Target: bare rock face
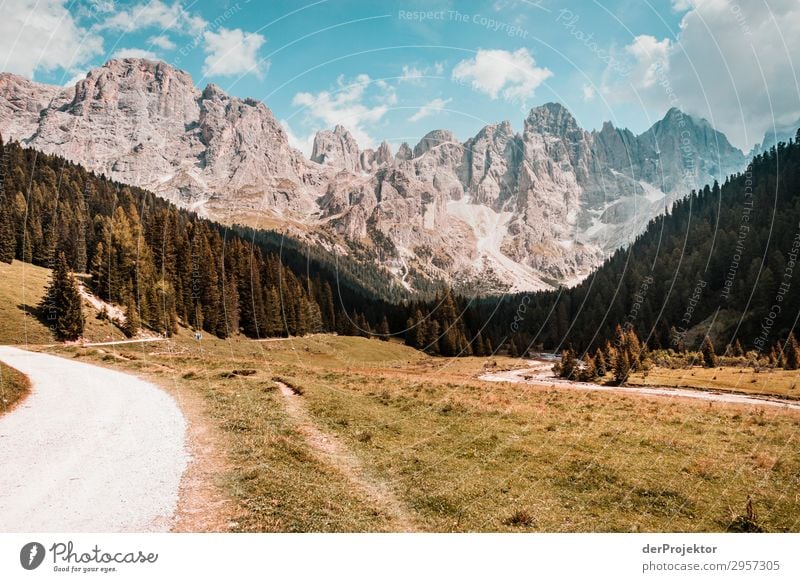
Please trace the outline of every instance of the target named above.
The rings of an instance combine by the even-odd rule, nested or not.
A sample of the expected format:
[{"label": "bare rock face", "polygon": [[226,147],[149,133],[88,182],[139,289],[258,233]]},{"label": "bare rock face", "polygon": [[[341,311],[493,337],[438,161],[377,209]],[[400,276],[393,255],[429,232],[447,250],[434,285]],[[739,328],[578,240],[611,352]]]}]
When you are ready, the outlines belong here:
[{"label": "bare rock face", "polygon": [[34,133],[37,128],[40,112],[48,106],[50,101],[60,91],[59,87],[37,83],[16,75],[8,73],[0,73],[0,130],[5,140],[14,139],[19,141],[27,138]]},{"label": "bare rock face", "polygon": [[381,167],[393,165],[394,161],[392,156],[391,147],[387,141],[382,142],[377,150],[367,149],[360,152],[359,157],[359,164],[361,172],[374,173]]},{"label": "bare rock face", "polygon": [[337,244],[362,249],[362,257],[392,271],[401,283],[412,290],[416,278],[438,279],[486,291],[525,291],[578,282],[614,250],[627,244],[678,197],[744,167],[745,156],[707,123],[674,109],[640,136],[606,123],[600,131],[586,132],[564,106],[553,102],[532,109],[518,134],[507,121],[485,127],[463,144],[449,130],[432,130],[413,149],[403,142],[394,156],[388,143],[361,151],[350,133],[342,125],[316,134],[311,161],[289,146],[285,132],[264,103],[229,96],[214,84],[198,90],[188,74],[164,63],[121,58],[94,70],[72,88],[50,87],[8,74],[0,74],[0,134],[49,153],[61,155],[120,181],[148,188],[164,197],[226,222],[238,214],[271,214],[312,241],[321,230],[339,237]]},{"label": "bare rock face", "polygon": [[36,125],[25,139],[28,144],[43,151],[61,155],[120,181],[147,188],[175,202],[202,210],[206,207],[266,208],[275,212],[307,213],[316,197],[309,189],[308,163],[300,153],[290,147],[285,132],[266,106],[254,100],[230,97],[212,84],[201,93],[188,74],[164,63],[138,59],[119,59],[93,70],[73,87],[60,90],[41,111]]},{"label": "bare rock face", "polygon": [[403,142],[399,148],[395,156],[395,162],[397,163],[411,160],[413,157],[413,152],[410,147],[407,143]]},{"label": "bare rock face", "polygon": [[313,162],[352,172],[360,172],[361,164],[358,145],[355,140],[343,126],[337,125],[333,131],[319,131],[315,136],[311,158]]},{"label": "bare rock face", "polygon": [[465,142],[464,147],[467,158],[465,181],[465,187],[472,195],[473,201],[486,205],[499,211],[507,201],[514,197],[520,163],[523,151],[521,142],[517,139],[509,122],[505,121],[499,124],[486,126],[474,137]]}]

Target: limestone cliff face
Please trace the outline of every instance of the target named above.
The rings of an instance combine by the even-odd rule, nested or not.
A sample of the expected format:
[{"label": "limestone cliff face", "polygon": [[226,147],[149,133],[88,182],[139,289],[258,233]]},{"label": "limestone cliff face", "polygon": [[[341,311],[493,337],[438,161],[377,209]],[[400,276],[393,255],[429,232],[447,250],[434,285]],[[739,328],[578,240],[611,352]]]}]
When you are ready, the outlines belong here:
[{"label": "limestone cliff face", "polygon": [[0,128],[4,139],[22,140],[33,134],[37,128],[41,111],[48,107],[50,102],[60,91],[59,87],[37,83],[10,73],[0,73]]},{"label": "limestone cliff face", "polygon": [[[309,162],[289,146],[285,132],[267,107],[258,101],[231,97],[212,84],[200,91],[187,73],[163,63],[139,59],[111,60],[89,73],[73,87],[57,90],[37,116],[36,124],[28,123],[16,130],[17,137],[31,146],[46,152],[59,154],[120,181],[146,187],[175,202],[200,208],[229,205],[306,213],[314,206],[313,177],[309,175]],[[0,86],[5,103],[14,103],[14,96]]]},{"label": "limestone cliff face", "polygon": [[61,155],[120,181],[148,188],[164,197],[223,221],[248,213],[259,216],[266,213],[309,238],[321,230],[339,237],[344,249],[350,243],[376,249],[375,260],[413,288],[414,276],[440,279],[493,291],[542,289],[579,280],[617,248],[625,245],[678,197],[744,167],[745,156],[707,123],[673,109],[640,136],[606,122],[599,131],[586,132],[564,106],[552,102],[532,109],[518,134],[507,121],[485,127],[463,143],[444,128],[427,133],[413,148],[403,142],[394,155],[388,143],[363,151],[343,125],[316,133],[310,161],[289,146],[286,133],[263,102],[229,96],[214,84],[199,90],[188,74],[164,63],[139,59],[110,60],[70,88],[51,87],[8,74],[0,74],[0,133],[48,153]]},{"label": "limestone cliff face", "polygon": [[360,171],[361,167],[358,144],[348,131],[342,125],[337,125],[333,131],[323,131],[317,132],[313,144],[313,148],[311,156],[311,161],[336,168],[356,172]]}]

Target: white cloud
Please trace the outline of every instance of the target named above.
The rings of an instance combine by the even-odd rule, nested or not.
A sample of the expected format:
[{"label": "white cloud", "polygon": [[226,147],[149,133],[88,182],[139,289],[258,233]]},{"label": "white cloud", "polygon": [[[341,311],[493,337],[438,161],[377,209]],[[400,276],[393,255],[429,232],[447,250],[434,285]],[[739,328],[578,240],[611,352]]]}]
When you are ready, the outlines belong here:
[{"label": "white cloud", "polygon": [[112,58],[118,59],[129,58],[133,58],[153,60],[158,60],[159,58],[156,54],[151,51],[137,48],[121,48],[112,55]]},{"label": "white cloud", "polygon": [[[795,72],[795,60],[800,53],[800,3],[795,0],[771,0],[761,3],[726,0],[678,0],[673,2],[673,9],[684,11],[677,38],[671,42],[667,39],[659,41],[652,37],[639,37],[625,50],[634,62],[630,83],[642,94],[626,96],[628,102],[645,102],[650,107],[660,107],[662,111],[671,106],[676,106],[688,113],[705,118],[726,135],[734,145],[747,150],[775,125],[780,126],[794,122],[800,117],[800,97]],[[653,64],[662,62],[661,70]],[[609,95],[616,94],[612,86]]]},{"label": "white cloud", "polygon": [[460,61],[453,70],[452,78],[457,81],[469,83],[473,89],[489,95],[491,99],[496,99],[500,96],[509,101],[524,101],[533,95],[539,85],[552,76],[552,72],[545,68],[536,67],[534,59],[527,49],[521,48],[513,52],[502,50],[478,50],[474,59]]},{"label": "white cloud", "polygon": [[[345,125],[361,148],[375,147],[375,140],[369,135],[367,127],[381,120],[396,99],[394,88],[382,81],[373,82],[367,74],[360,74],[351,82],[347,82],[342,75],[337,80],[337,87],[335,91],[322,91],[316,94],[305,92],[297,93],[292,100],[293,105],[305,108],[308,119],[312,122],[322,122],[324,127],[331,127],[337,124]],[[380,89],[377,95],[375,89]]]},{"label": "white cloud", "polygon": [[403,82],[415,84],[420,84],[425,77],[438,76],[442,75],[444,72],[444,62],[436,62],[431,66],[418,67],[413,65],[404,65],[399,80]]},{"label": "white cloud", "polygon": [[240,29],[232,29],[220,28],[218,32],[206,31],[203,36],[205,42],[204,49],[207,54],[204,62],[203,73],[209,76],[228,76],[252,73],[260,76],[263,72],[263,68],[269,64],[259,60],[258,53],[266,38],[259,34],[246,32]]},{"label": "white cloud", "polygon": [[596,95],[596,91],[592,85],[585,84],[582,88],[582,93],[584,102],[588,102],[593,100]]},{"label": "white cloud", "polygon": [[164,35],[156,35],[158,36],[153,36],[148,39],[148,44],[158,47],[164,50],[173,50],[176,46],[168,36]]},{"label": "white cloud", "polygon": [[435,114],[441,112],[452,99],[446,99],[436,98],[420,107],[413,115],[409,117],[409,121],[415,122]]},{"label": "white cloud", "polygon": [[63,87],[72,87],[76,84],[81,80],[85,78],[88,72],[89,71],[80,71],[76,73],[64,83],[63,82]]},{"label": "white cloud", "polygon": [[130,32],[151,28],[158,28],[162,30],[172,30],[182,32],[186,34],[198,34],[206,28],[208,23],[202,18],[191,14],[178,1],[168,4],[160,0],[146,0],[127,9],[116,12],[102,23],[98,28]]},{"label": "white cloud", "polygon": [[92,58],[102,53],[103,43],[102,38],[81,28],[61,0],[6,0],[3,4],[3,16],[0,20],[0,70],[16,73],[31,78],[38,71],[52,71],[60,68],[72,71],[80,67]]},{"label": "white cloud", "polygon": [[289,124],[286,120],[281,120],[280,123],[287,135],[288,141],[291,146],[299,150],[308,158],[310,158],[313,148],[313,144],[315,136],[315,132],[311,132],[305,136],[298,136],[291,128]]},{"label": "white cloud", "polygon": [[633,42],[624,49],[633,57],[635,64],[631,73],[631,81],[638,89],[646,89],[652,87],[656,84],[658,72],[668,70],[669,66],[668,58],[672,47],[670,39],[666,38],[660,41],[650,35],[640,35],[635,37]]},{"label": "white cloud", "polygon": [[417,82],[424,77],[425,73],[420,69],[414,66],[403,65],[402,72],[400,77],[400,81],[405,82]]}]

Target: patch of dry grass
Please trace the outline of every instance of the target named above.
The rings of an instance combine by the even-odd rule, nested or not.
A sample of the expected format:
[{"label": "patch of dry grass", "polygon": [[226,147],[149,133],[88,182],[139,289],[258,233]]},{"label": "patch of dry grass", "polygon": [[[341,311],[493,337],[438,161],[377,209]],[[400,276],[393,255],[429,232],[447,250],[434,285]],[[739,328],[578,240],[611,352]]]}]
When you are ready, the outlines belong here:
[{"label": "patch of dry grass", "polygon": [[796,371],[764,368],[758,371],[752,368],[727,367],[709,368],[694,366],[689,369],[673,369],[654,367],[649,371],[646,377],[640,372],[631,375],[628,385],[659,386],[705,389],[756,394],[773,395],[793,399],[800,399],[800,373]]},{"label": "patch of dry grass", "polygon": [[[45,268],[14,260],[12,264],[0,263],[0,344],[21,345],[38,345],[51,343],[55,341],[54,337],[38,307],[44,294],[50,279],[50,270]],[[125,339],[124,334],[114,325],[107,321],[98,319],[96,310],[84,301],[83,309],[85,320],[84,338],[89,341],[108,341]]]},{"label": "patch of dry grass", "polygon": [[30,382],[27,376],[1,362],[0,363],[0,415],[9,410],[19,402],[30,390]]},{"label": "patch of dry grass", "polygon": [[[486,368],[499,369],[521,365],[515,360],[470,358],[455,360],[432,358],[394,342],[322,335],[282,341],[256,342],[240,339],[195,342],[181,333],[173,342],[112,346],[103,350],[67,349],[99,362],[115,353],[105,364],[129,369],[159,382],[180,382],[204,395],[212,420],[225,432],[232,470],[220,480],[243,512],[240,529],[248,531],[380,531],[387,528],[386,515],[350,487],[340,471],[317,458],[286,413],[284,401],[271,380],[276,377],[303,389],[302,404],[318,427],[339,439],[377,479],[391,488],[420,528],[435,531],[726,531],[751,498],[761,527],[768,531],[800,531],[800,452],[794,443],[800,428],[800,415],[788,411],[713,403],[477,381],[476,376]],[[246,376],[231,373],[242,369],[257,371]]]}]

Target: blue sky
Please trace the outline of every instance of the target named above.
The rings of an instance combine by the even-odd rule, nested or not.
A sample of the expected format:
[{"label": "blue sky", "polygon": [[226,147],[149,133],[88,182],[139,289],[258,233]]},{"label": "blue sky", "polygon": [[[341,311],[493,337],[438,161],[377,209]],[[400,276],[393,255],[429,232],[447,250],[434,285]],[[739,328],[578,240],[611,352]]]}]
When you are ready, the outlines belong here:
[{"label": "blue sky", "polygon": [[548,101],[563,102],[587,129],[598,128],[606,120],[640,133],[674,106],[706,118],[744,149],[758,141],[766,129],[800,119],[800,94],[791,56],[800,54],[800,4],[794,0],[767,0],[766,4],[728,0],[581,0],[399,1],[309,0],[259,2],[255,0],[129,1],[7,0],[0,5],[0,62],[4,69],[50,83],[67,84],[114,56],[141,56],[160,59],[189,71],[199,87],[214,82],[233,95],[262,99],[286,125],[296,145],[307,152],[314,131],[340,123],[349,128],[363,148],[382,141],[414,143],[431,129],[446,128],[465,140],[487,124],[507,120],[519,131],[529,108]]}]

